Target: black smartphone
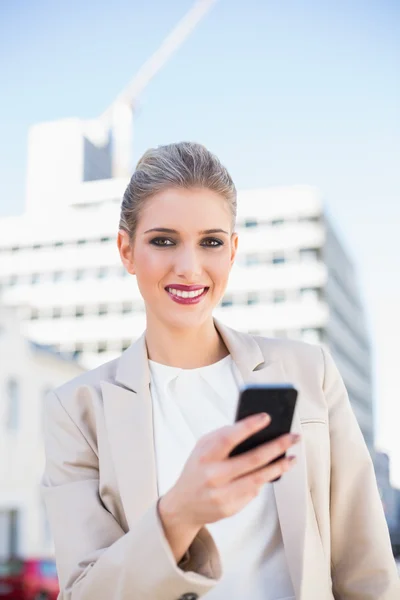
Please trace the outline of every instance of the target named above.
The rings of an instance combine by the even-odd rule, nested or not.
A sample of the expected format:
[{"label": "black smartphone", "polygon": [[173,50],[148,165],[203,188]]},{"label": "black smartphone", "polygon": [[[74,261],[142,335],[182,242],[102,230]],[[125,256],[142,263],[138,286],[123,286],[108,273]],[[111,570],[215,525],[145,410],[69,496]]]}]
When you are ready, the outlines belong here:
[{"label": "black smartphone", "polygon": [[[261,430],[252,435],[237,446],[232,450],[229,456],[236,456],[290,432],[298,393],[296,389],[290,384],[249,384],[241,388],[235,420],[238,421],[258,413],[264,412],[269,414],[271,418],[270,424]],[[286,453],[276,458],[273,462],[284,457]]]}]

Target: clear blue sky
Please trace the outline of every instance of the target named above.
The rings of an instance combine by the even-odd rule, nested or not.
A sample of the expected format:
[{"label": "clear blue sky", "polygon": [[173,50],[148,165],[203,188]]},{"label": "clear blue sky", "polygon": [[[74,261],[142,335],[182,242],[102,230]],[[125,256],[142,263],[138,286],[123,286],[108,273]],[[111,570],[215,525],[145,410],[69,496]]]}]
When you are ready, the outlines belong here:
[{"label": "clear blue sky", "polygon": [[[239,188],[299,183],[316,185],[321,189],[338,228],[357,265],[375,345],[374,365],[378,406],[378,438],[394,457],[394,475],[400,487],[400,447],[395,454],[398,435],[393,423],[400,418],[400,393],[397,379],[400,330],[400,3],[396,0],[273,0],[219,0],[204,21],[146,90],[135,123],[135,159],[149,146],[184,139],[200,140],[218,154],[229,167]],[[33,123],[71,116],[94,117],[109,104],[191,4],[191,0],[105,1],[97,0],[59,2],[18,0],[0,6],[1,104],[0,169],[0,215],[17,214],[23,211],[28,127]]]}]

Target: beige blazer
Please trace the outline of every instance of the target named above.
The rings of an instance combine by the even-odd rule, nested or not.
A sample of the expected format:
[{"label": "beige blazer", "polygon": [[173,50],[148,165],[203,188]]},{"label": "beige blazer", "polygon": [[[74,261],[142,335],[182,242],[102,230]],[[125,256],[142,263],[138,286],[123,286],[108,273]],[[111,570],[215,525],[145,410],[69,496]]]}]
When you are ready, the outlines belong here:
[{"label": "beige blazer", "polygon": [[[59,600],[194,600],[218,585],[221,569],[218,551],[207,528],[203,528],[194,541],[185,562],[177,566],[162,530],[157,511],[158,498],[149,378],[145,340],[144,335],[117,359],[82,375],[57,389],[47,397],[45,424],[46,465],[42,488],[53,534],[61,590]],[[300,391],[292,430],[302,433],[302,441],[295,449],[298,459],[296,465],[273,485],[288,565],[297,600],[400,600],[400,584],[391,550],[388,532],[370,457],[352,410],[341,378],[329,354],[319,347],[299,342],[255,337],[232,330],[216,321],[216,325],[245,382],[292,382]]]}]

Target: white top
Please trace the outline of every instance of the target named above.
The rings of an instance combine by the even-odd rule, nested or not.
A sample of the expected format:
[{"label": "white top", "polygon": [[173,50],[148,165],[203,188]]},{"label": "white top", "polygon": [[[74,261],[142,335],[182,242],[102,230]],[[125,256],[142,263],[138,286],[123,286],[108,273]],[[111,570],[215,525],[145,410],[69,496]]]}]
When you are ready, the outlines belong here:
[{"label": "white top", "polygon": [[[233,423],[238,399],[238,385],[242,379],[232,359],[228,356],[215,364],[201,368],[188,370],[172,367],[149,361],[151,377],[151,391],[153,406],[156,462],[159,493],[160,497],[174,485],[198,439],[208,432]],[[242,600],[247,597],[256,600],[295,600],[284,551],[272,484],[266,484],[258,496],[237,514],[207,526],[220,553],[223,571],[222,579],[206,596],[211,600]]]}]

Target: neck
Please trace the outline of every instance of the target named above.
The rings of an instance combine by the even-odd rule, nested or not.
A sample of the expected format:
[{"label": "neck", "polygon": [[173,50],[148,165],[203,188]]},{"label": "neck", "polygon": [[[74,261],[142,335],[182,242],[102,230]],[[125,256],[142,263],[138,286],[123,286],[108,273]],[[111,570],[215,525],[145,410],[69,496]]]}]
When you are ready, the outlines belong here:
[{"label": "neck", "polygon": [[182,328],[172,329],[160,323],[147,318],[146,342],[149,359],[170,366],[188,369],[198,368],[212,364],[227,356],[229,352],[215,327],[214,322],[212,318],[195,328]]}]

